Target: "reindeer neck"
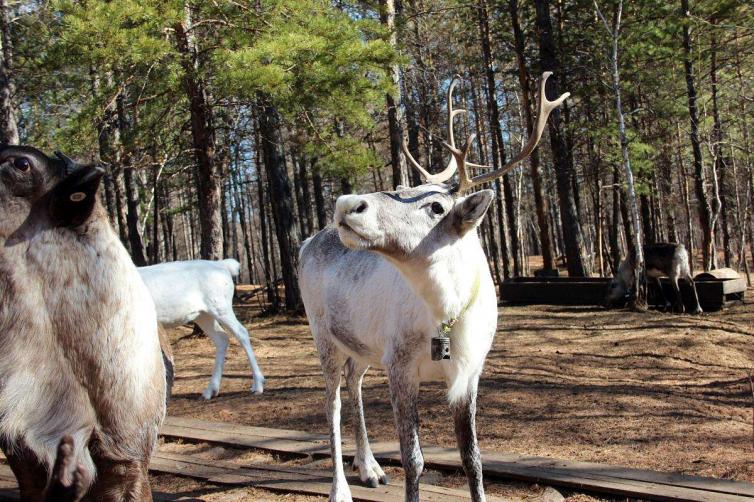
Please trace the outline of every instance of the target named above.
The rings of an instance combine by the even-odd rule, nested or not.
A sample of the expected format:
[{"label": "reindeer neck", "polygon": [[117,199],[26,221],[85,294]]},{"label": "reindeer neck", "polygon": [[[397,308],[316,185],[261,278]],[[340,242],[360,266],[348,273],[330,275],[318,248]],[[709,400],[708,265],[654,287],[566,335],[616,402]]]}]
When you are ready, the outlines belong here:
[{"label": "reindeer neck", "polygon": [[439,324],[458,317],[470,307],[478,297],[481,281],[481,275],[488,272],[485,255],[474,231],[446,249],[441,250],[421,266],[401,265],[399,268],[417,294],[425,301],[437,323]]}]

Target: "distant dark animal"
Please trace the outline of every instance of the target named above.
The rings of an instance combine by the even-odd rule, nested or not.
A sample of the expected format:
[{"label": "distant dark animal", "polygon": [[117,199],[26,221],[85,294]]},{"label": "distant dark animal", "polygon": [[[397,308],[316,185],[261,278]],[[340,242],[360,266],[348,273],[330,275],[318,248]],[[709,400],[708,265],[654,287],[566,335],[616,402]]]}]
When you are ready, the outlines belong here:
[{"label": "distant dark animal", "polygon": [[[666,309],[670,309],[672,304],[665,294],[660,281],[660,277],[668,277],[674,289],[676,296],[676,308],[683,312],[685,308],[678,283],[679,278],[685,279],[691,286],[694,295],[695,307],[692,313],[697,314],[702,313],[694,281],[691,274],[688,252],[682,244],[672,243],[657,243],[643,246],[646,275],[647,279],[655,282],[665,302]],[[635,253],[632,252],[620,265],[617,274],[609,284],[605,303],[607,307],[612,307],[617,305],[628,297],[634,285]]]},{"label": "distant dark animal", "polygon": [[557,269],[543,269],[545,268],[537,270],[534,272],[534,277],[541,278],[548,278],[559,277],[559,270]]},{"label": "distant dark animal", "polygon": [[0,147],[0,444],[18,481],[22,501],[56,500],[133,501],[151,500],[148,466],[165,412],[165,369],[161,355],[154,304],[131,259],[112,228],[97,195],[103,171],[93,166],[81,166],[64,156],[49,157],[31,146]]}]

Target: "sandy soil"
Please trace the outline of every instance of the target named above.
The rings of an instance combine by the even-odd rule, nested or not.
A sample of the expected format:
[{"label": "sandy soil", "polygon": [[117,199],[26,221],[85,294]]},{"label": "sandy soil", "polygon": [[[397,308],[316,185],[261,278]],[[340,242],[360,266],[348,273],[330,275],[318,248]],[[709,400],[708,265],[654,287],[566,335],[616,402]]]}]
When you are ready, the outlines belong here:
[{"label": "sandy soil", "polygon": [[[754,481],[752,454],[752,400],[748,377],[754,361],[754,303],[751,290],[746,304],[700,317],[650,312],[644,314],[582,307],[502,306],[499,311],[499,329],[480,384],[477,424],[481,445],[485,449]],[[170,415],[326,433],[326,422],[322,404],[324,392],[318,360],[304,318],[259,317],[253,304],[238,305],[237,316],[248,326],[257,358],[268,380],[263,396],[250,395],[251,375],[245,356],[237,343],[230,344],[221,394],[209,403],[200,398],[212,368],[214,349],[207,337],[191,337],[188,327],[170,332],[176,359],[176,378]],[[373,440],[395,440],[385,375],[380,369],[371,369],[363,384],[368,429]],[[454,445],[454,435],[441,384],[423,384],[420,406],[424,444]],[[494,483],[490,485],[491,492],[521,500],[537,500],[540,487]],[[249,496],[249,500],[310,500],[269,494]],[[175,494],[159,478],[156,487]],[[440,483],[460,486],[464,480],[444,480]],[[344,434],[352,434],[346,417]],[[344,402],[344,415],[348,415],[349,405]],[[595,500],[578,495],[574,500]]]}]

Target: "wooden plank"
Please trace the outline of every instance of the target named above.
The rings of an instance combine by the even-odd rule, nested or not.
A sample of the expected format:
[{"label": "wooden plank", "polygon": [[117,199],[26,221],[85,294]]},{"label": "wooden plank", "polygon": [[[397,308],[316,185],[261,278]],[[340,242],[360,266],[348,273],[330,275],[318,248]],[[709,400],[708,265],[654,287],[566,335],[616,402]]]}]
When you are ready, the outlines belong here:
[{"label": "wooden plank", "polygon": [[747,289],[747,281],[743,278],[737,278],[723,281],[723,290],[725,294],[744,293]]},{"label": "wooden plank", "polygon": [[[557,460],[550,458],[483,452],[485,476],[496,478],[510,478],[572,488],[592,492],[599,492],[657,500],[730,501],[754,500],[754,485],[749,483],[635,469],[607,465]],[[175,420],[171,417],[166,420],[170,436],[218,443],[233,446],[243,446],[290,454],[303,454],[318,458],[326,458],[330,456],[329,445],[321,439],[324,435],[315,435],[305,432],[258,428],[181,419],[181,427],[174,425]],[[456,449],[424,446],[425,467],[443,470],[461,471],[460,459]],[[378,442],[371,445],[376,458],[381,462],[400,465],[400,454],[398,444],[393,442]],[[352,459],[354,452],[353,444],[347,440],[344,444],[344,459]],[[280,449],[268,448],[269,444],[283,447]]]},{"label": "wooden plank", "polygon": [[203,441],[230,446],[241,446],[305,457],[324,452],[329,455],[329,443],[307,441],[304,435],[299,442],[288,437],[277,437],[274,432],[267,435],[245,434],[240,431],[213,430],[199,424],[195,427],[181,426],[172,424],[169,417],[162,428],[160,433],[165,437]]},{"label": "wooden plank", "polygon": [[516,303],[563,305],[594,305],[602,303],[606,294],[607,282],[604,278],[597,281],[545,281],[541,280],[535,281],[519,281],[515,279],[502,282],[500,290],[500,299],[507,302]]},{"label": "wooden plank", "polygon": [[[330,491],[332,480],[330,472],[303,468],[266,465],[242,465],[224,461],[198,459],[194,457],[175,453],[159,452],[152,459],[150,470],[175,475],[201,479],[214,484],[242,486],[253,486],[280,492],[328,496]],[[402,499],[404,492],[403,484],[394,482],[389,485],[372,488],[361,486],[358,476],[349,476],[348,481],[354,500],[385,502]],[[470,500],[470,494],[466,491],[430,485],[420,484],[422,499],[433,502],[450,502],[456,500]],[[502,501],[500,497],[488,497],[489,500]]]},{"label": "wooden plank", "polygon": [[[265,465],[242,465],[224,461],[199,459],[192,456],[162,451],[158,451],[153,457],[150,466],[150,471],[197,479],[213,484],[233,486],[252,486],[278,492],[328,496],[332,481],[330,472],[296,467]],[[364,487],[357,476],[349,476],[348,481],[354,500],[385,502],[403,499],[404,487],[401,482],[393,482],[389,485],[372,488]],[[470,500],[470,494],[465,490],[459,490],[432,485],[420,484],[422,499],[431,502],[446,502]],[[0,500],[20,500],[15,478],[8,465],[0,464]],[[177,496],[161,493],[153,493],[154,499],[158,501],[176,500]],[[501,497],[487,497],[494,502],[505,502]]]}]

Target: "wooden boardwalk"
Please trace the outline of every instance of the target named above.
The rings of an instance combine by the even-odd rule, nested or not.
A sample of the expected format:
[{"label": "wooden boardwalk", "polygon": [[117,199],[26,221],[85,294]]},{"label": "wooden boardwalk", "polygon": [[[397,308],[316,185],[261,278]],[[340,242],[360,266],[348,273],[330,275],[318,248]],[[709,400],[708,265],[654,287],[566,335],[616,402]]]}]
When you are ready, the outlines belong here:
[{"label": "wooden boardwalk", "polygon": [[[574,489],[579,491],[650,500],[716,502],[754,502],[754,484],[749,483],[589,463],[558,460],[549,458],[487,452],[483,452],[484,472],[488,479],[512,479]],[[193,456],[158,450],[149,466],[152,472],[193,478],[217,485],[236,486],[252,486],[278,492],[328,496],[332,477],[328,470],[268,464],[238,464],[225,461],[200,459]],[[160,434],[167,438],[204,442],[242,448],[252,448],[285,455],[321,459],[330,457],[328,436],[305,432],[219,423],[175,417],[168,417]],[[396,482],[373,489],[362,486],[357,476],[350,476],[349,483],[355,500],[382,502],[401,500],[403,496],[403,485]],[[430,446],[423,448],[426,468],[457,472],[461,470],[459,457],[455,449]],[[422,501],[445,502],[469,500],[469,492],[430,485],[421,485]],[[0,500],[18,500],[17,485],[8,465],[0,464]],[[401,464],[397,443],[375,442],[372,446],[376,459],[386,464]],[[351,459],[354,453],[352,443],[345,441],[344,458]],[[175,496],[155,492],[155,501],[177,500]],[[487,497],[491,501],[503,501],[498,497]]]},{"label": "wooden boardwalk", "polygon": [[[575,489],[580,491],[654,500],[714,502],[754,501],[754,484],[750,483],[636,469],[600,464],[557,460],[550,458],[483,452],[484,472],[488,478],[519,480]],[[318,459],[330,456],[328,437],[322,434],[211,422],[169,416],[160,432],[165,437],[187,439],[231,446],[255,448],[272,452]],[[461,471],[460,459],[455,449],[432,446],[424,446],[425,467],[441,470]],[[374,442],[372,447],[376,458],[383,463],[400,464],[398,443]],[[352,459],[354,451],[352,442],[344,441],[344,458]]]},{"label": "wooden boardwalk", "polygon": [[[274,492],[306,494],[328,497],[332,481],[331,472],[315,469],[266,464],[240,464],[224,461],[203,459],[188,455],[158,450],[152,458],[150,465],[150,472],[193,478],[215,485],[238,487],[247,486],[266,489]],[[349,476],[348,481],[354,500],[369,502],[391,502],[403,499],[404,487],[401,482],[392,481],[389,485],[372,489],[362,486],[358,476]],[[436,502],[471,501],[468,491],[423,484],[420,487],[423,501]],[[10,500],[15,501],[20,500],[15,478],[8,464],[0,464],[0,501]],[[203,500],[182,495],[178,496],[155,492],[153,496],[155,501],[192,500]],[[501,497],[488,496],[490,502],[506,502]],[[278,431],[281,435],[285,435],[286,431]]]}]

